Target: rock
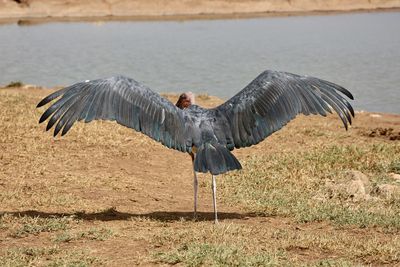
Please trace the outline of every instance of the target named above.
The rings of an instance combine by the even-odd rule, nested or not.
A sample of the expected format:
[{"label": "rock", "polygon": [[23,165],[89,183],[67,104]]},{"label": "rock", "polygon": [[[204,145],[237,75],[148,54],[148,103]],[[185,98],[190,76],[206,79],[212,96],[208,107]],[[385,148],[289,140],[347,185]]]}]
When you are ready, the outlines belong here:
[{"label": "rock", "polygon": [[370,183],[369,179],[366,175],[359,171],[352,170],[347,172],[348,175],[345,180],[337,184],[331,182],[326,185],[331,191],[331,197],[337,197],[348,200],[356,201],[356,202],[370,199],[371,197],[369,193],[370,191]]},{"label": "rock", "polygon": [[345,186],[348,197],[351,198],[356,201],[365,200],[369,199],[370,197],[368,188],[370,185],[369,179],[366,175],[359,171],[349,171],[349,178],[351,179]]},{"label": "rock", "polygon": [[382,185],[378,185],[375,190],[376,194],[387,198],[390,198],[396,195],[400,195],[400,186],[395,185],[391,184],[380,184]]},{"label": "rock", "polygon": [[351,198],[356,201],[365,200],[369,198],[369,194],[366,191],[364,183],[360,180],[353,180],[348,183],[346,187],[346,191],[347,193],[349,198]]},{"label": "rock", "polygon": [[350,179],[354,181],[354,180],[358,180],[362,181],[362,183],[366,186],[370,186],[370,182],[368,177],[363,173],[359,171],[353,170],[351,170],[347,172]]},{"label": "rock", "polygon": [[400,182],[400,174],[394,173],[389,173],[389,177],[393,179],[397,182]]}]

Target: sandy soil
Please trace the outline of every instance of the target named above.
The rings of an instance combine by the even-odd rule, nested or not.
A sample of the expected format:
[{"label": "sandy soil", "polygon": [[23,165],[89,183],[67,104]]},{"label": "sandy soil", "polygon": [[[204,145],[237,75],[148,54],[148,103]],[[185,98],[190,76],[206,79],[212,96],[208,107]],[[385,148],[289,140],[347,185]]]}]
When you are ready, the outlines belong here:
[{"label": "sandy soil", "polygon": [[[64,138],[54,138],[44,131],[45,126],[36,124],[43,109],[38,110],[34,107],[40,99],[52,91],[45,89],[0,89],[0,192],[0,212],[4,216],[0,224],[0,256],[4,255],[5,251],[26,247],[52,247],[55,243],[59,252],[24,252],[24,257],[38,257],[36,265],[43,265],[57,253],[67,253],[71,251],[82,250],[109,266],[127,266],[133,264],[158,265],[153,256],[155,252],[168,249],[171,244],[171,238],[185,238],[186,229],[196,229],[190,236],[199,234],[199,241],[206,236],[215,234],[212,229],[212,206],[208,175],[200,175],[199,223],[192,222],[192,173],[190,159],[188,155],[168,149],[140,134],[111,122],[95,122],[88,124],[78,123]],[[312,141],[312,137],[306,137],[297,134],[305,129],[314,129],[326,133],[324,142],[331,142],[336,133],[344,134],[341,143],[367,142],[391,144],[397,143],[396,138],[400,136],[400,115],[386,114],[357,113],[355,123],[347,133],[336,116],[325,118],[313,116],[307,118],[300,116],[281,131],[254,147],[234,151],[240,160],[246,161],[249,155],[271,154],[275,151],[292,150],[321,145]],[[225,199],[219,199],[219,209],[223,227],[222,232],[236,231],[249,230],[248,236],[255,240],[264,234],[274,236],[281,230],[298,236],[300,232],[314,239],[326,234],[344,238],[355,237],[360,239],[372,237],[379,242],[394,242],[394,235],[375,228],[351,228],[338,229],[325,222],[317,222],[309,224],[299,224],[289,218],[257,216],[239,206],[227,205]],[[296,261],[307,262],[335,255],[322,247],[307,250],[297,245],[285,245],[286,250]],[[59,227],[61,217],[69,216],[67,237],[51,228],[32,234],[29,224],[40,225],[36,216],[52,221],[51,227]],[[201,96],[196,99],[200,105],[211,107],[222,102],[217,97]],[[101,264],[86,258],[78,259],[92,265]],[[355,257],[354,262],[363,262],[364,256]],[[385,264],[385,259],[373,261],[378,265]],[[5,260],[10,263],[14,254],[10,253]],[[111,231],[111,237],[103,237],[104,232]],[[386,263],[393,266],[400,262],[395,260]],[[70,259],[76,256],[75,252],[64,257]],[[177,96],[167,95],[173,101]],[[381,132],[379,128],[393,130]],[[23,228],[18,228],[21,223],[26,223]],[[213,238],[223,239],[224,235]],[[270,242],[263,239],[264,245]],[[97,229],[94,233],[89,229]]]},{"label": "sandy soil", "polygon": [[164,19],[168,18],[179,19],[202,18],[233,17],[239,17],[275,15],[306,14],[314,12],[339,12],[363,10],[372,10],[393,9],[400,8],[400,0],[283,0],[167,0],[142,0],[138,1],[120,0],[92,0],[88,1],[68,0],[2,0],[0,3],[0,19],[7,21],[13,21],[21,19],[30,19],[39,18],[48,20],[52,18],[57,20],[62,19],[77,19],[77,20],[94,18],[111,19],[109,18],[130,19],[149,19],[160,18]]}]

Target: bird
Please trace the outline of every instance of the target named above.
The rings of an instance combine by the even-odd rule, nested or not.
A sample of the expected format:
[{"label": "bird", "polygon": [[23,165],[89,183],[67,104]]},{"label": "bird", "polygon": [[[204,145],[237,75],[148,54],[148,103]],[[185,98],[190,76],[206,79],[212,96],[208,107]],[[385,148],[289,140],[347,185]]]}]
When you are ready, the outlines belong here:
[{"label": "bird", "polygon": [[219,106],[207,109],[195,104],[195,97],[193,93],[187,92],[180,95],[178,101],[174,104],[138,81],[125,76],[115,76],[108,78],[82,81],[54,92],[43,99],[37,105],[38,109],[56,99],[41,115],[39,123],[48,120],[46,131],[54,126],[54,136],[66,134],[76,121],[90,122],[94,120],[106,120],[113,121],[142,133],[169,148],[189,154],[192,160],[194,196],[194,218],[197,218],[197,200],[198,184],[197,173],[210,173],[214,216],[214,222],[218,222],[216,195],[216,176],[230,171],[243,169],[241,164],[231,151],[237,149],[255,145],[283,127],[300,114],[308,115],[312,114],[325,116],[335,111],[341,120],[346,130],[355,116],[353,108],[346,98],[354,100],[353,95],[343,87],[331,82],[310,76],[304,76],[282,71],[266,70],[260,74],[237,94]]}]

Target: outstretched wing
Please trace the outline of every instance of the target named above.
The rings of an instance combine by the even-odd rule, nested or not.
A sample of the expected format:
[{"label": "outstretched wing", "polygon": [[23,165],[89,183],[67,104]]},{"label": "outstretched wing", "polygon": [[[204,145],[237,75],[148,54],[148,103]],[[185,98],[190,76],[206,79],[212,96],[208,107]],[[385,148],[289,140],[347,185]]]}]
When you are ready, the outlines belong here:
[{"label": "outstretched wing", "polygon": [[290,73],[273,71],[268,70],[262,73],[239,93],[223,104],[215,108],[216,111],[222,113],[227,118],[232,136],[233,140],[232,149],[234,145],[237,148],[250,146],[258,143],[274,132],[280,129],[299,114],[309,115],[310,114],[319,114],[325,117],[327,112],[331,113],[331,107],[335,110],[341,119],[346,129],[351,122],[351,117],[355,115],[352,107],[349,103],[339,92],[353,100],[352,94],[344,88],[333,83],[312,77],[295,75]]},{"label": "outstretched wing", "polygon": [[[54,137],[61,131],[61,135],[65,135],[76,121],[84,120],[86,122],[98,119],[115,121],[123,125],[141,132],[168,147],[176,149],[180,151],[186,152],[190,150],[190,146],[186,146],[185,120],[183,112],[169,101],[145,86],[132,79],[121,76],[105,79],[101,79],[77,83],[73,85],[57,91],[43,99],[36,107],[40,107],[61,96],[61,98],[54,103],[44,112],[39,121],[41,123],[50,117],[46,130],[50,130],[55,124]],[[187,142],[191,145],[191,139]]]}]

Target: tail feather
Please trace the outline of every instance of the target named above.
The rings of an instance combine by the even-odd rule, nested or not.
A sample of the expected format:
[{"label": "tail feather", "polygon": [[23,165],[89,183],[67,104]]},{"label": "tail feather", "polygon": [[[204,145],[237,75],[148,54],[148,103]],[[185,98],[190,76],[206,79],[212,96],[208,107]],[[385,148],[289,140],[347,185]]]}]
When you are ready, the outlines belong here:
[{"label": "tail feather", "polygon": [[194,164],[196,172],[200,172],[207,173],[209,170],[211,174],[216,175],[224,173],[232,170],[239,169],[243,169],[240,163],[232,153],[223,145],[217,144],[206,143],[201,146],[197,151]]}]

